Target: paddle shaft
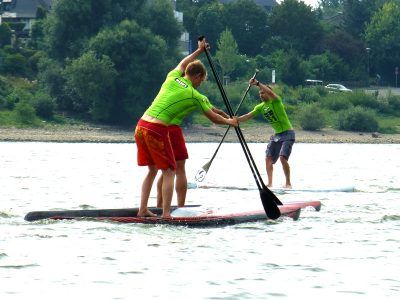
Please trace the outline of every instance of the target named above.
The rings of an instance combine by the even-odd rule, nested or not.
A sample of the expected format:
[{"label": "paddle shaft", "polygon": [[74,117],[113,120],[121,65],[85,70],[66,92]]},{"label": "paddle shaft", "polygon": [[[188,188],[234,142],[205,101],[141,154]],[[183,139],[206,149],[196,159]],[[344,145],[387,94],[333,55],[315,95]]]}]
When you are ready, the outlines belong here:
[{"label": "paddle shaft", "polygon": [[[231,127],[232,126],[228,126],[218,146],[210,160],[210,161],[203,166],[202,169],[207,172],[208,171],[210,167],[212,162],[216,156],[225,138]],[[251,87],[251,85],[249,84],[241,100],[236,109],[235,114],[235,116],[238,112]],[[255,79],[258,72],[257,68],[252,78],[253,79]]]},{"label": "paddle shaft", "polygon": [[[266,213],[270,218],[275,219],[279,218],[280,214],[279,208],[277,206],[277,202],[281,203],[273,193],[267,188],[263,182],[261,177],[257,169],[256,165],[249,149],[239,126],[236,126],[235,130],[244,153],[254,178],[257,186],[259,190],[263,206]],[[209,63],[218,86],[229,115],[233,118],[234,113],[225,92],[221,82],[218,76],[214,65],[207,47],[204,50]],[[204,37],[199,38],[203,39]]]}]

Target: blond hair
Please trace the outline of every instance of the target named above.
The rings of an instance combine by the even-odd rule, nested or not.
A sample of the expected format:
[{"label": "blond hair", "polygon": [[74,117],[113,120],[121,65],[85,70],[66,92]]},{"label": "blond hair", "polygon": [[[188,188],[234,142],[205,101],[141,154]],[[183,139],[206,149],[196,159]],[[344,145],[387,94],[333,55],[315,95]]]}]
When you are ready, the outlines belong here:
[{"label": "blond hair", "polygon": [[207,76],[207,71],[203,63],[199,60],[195,60],[195,61],[189,63],[186,68],[185,71],[185,75],[187,75],[191,77],[193,77],[197,75],[201,75],[205,77]]}]

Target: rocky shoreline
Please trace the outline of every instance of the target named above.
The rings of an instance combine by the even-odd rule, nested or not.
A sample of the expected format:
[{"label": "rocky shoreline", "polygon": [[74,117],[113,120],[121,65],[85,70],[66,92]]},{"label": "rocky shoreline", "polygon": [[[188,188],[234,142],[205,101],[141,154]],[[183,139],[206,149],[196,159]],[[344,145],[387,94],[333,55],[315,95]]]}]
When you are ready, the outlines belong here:
[{"label": "rocky shoreline", "polygon": [[[106,143],[133,143],[133,128],[130,129],[107,126],[99,126],[73,125],[75,126],[61,127],[56,126],[45,128],[16,128],[0,127],[0,141],[17,142],[75,142]],[[362,143],[387,144],[400,143],[400,134],[361,133],[357,132],[348,132],[329,129],[314,132],[301,130],[296,130],[296,143]],[[226,130],[226,127],[212,125],[207,127],[195,125],[183,129],[187,142],[215,142],[219,143]],[[261,126],[243,126],[242,129],[247,142],[267,142],[272,132],[272,128]],[[231,129],[224,140],[227,142],[237,142],[235,131]]]}]

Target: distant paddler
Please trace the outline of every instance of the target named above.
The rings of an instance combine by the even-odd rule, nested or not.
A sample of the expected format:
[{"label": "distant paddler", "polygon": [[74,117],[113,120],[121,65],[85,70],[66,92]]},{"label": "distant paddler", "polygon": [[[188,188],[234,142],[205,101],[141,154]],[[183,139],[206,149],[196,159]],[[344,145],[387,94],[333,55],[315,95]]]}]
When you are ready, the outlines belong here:
[{"label": "distant paddler", "polygon": [[295,133],[288,117],[281,97],[274,92],[270,86],[264,84],[253,78],[249,80],[249,84],[258,86],[261,102],[254,107],[253,110],[239,117],[239,122],[244,122],[260,114],[262,114],[265,120],[271,125],[274,130],[274,134],[270,138],[266,151],[266,168],[268,179],[268,187],[273,187],[273,166],[279,158],[282,165],[285,177],[285,184],[281,187],[286,188],[292,188],[290,176],[290,167],[288,162],[295,139]]}]

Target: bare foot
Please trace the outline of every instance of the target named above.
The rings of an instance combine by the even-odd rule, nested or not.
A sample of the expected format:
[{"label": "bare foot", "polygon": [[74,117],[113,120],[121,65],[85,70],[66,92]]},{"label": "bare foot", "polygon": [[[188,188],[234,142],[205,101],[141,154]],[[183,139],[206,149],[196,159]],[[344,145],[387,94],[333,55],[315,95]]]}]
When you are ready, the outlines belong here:
[{"label": "bare foot", "polygon": [[149,210],[147,208],[147,210],[143,212],[139,211],[137,215],[137,217],[157,217],[157,215],[153,213]]},{"label": "bare foot", "polygon": [[287,184],[286,184],[281,187],[287,189],[292,189],[292,186]]},{"label": "bare foot", "polygon": [[173,217],[169,214],[163,214],[162,217],[164,219],[170,219]]}]

